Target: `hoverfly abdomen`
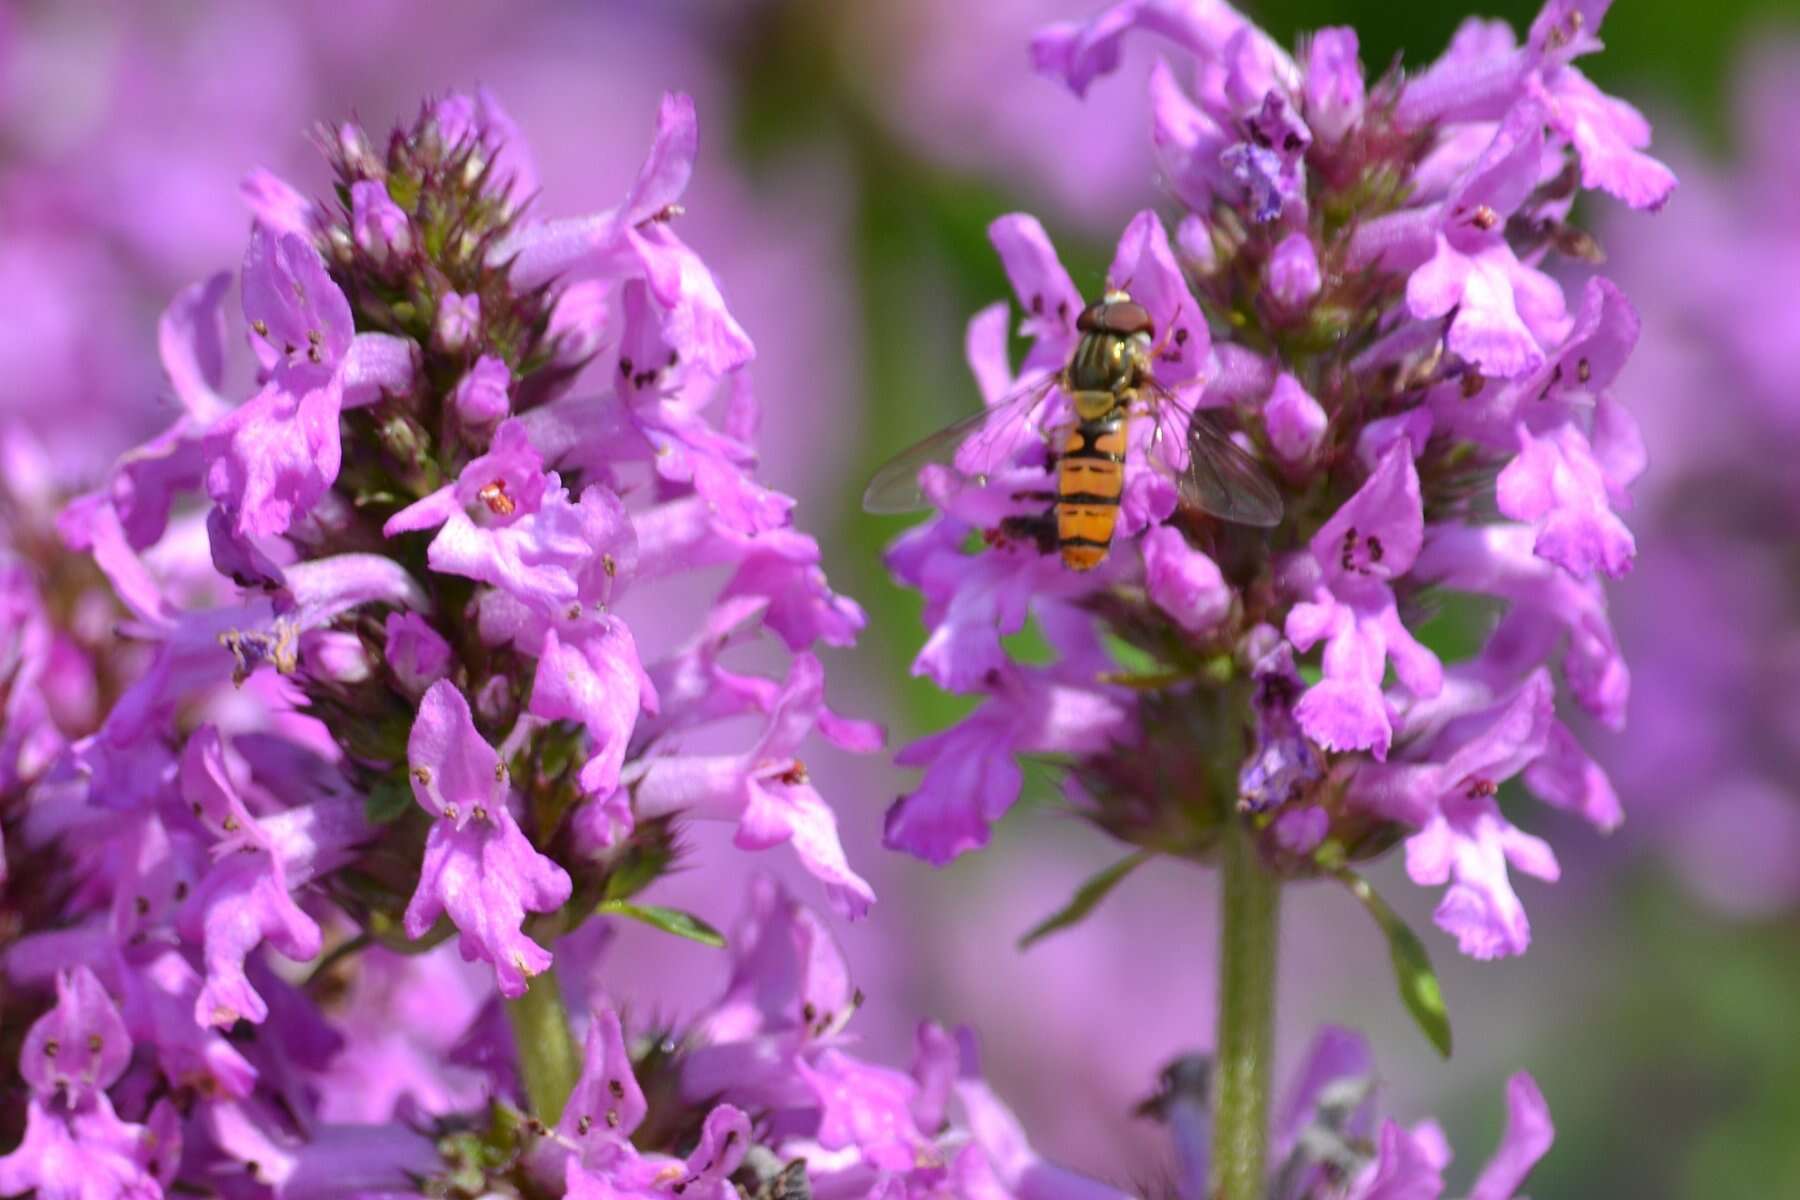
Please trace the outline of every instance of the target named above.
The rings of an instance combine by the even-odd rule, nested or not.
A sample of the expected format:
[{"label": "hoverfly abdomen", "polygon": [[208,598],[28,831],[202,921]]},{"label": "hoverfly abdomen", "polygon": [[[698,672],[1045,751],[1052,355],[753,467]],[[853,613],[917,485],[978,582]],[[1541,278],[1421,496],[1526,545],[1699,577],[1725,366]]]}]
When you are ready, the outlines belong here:
[{"label": "hoverfly abdomen", "polygon": [[1106,558],[1116,526],[1124,481],[1128,420],[1124,408],[1117,408],[1104,418],[1083,421],[1069,434],[1058,462],[1058,493],[1055,508],[1058,547],[1065,565],[1078,572],[1092,569]]}]

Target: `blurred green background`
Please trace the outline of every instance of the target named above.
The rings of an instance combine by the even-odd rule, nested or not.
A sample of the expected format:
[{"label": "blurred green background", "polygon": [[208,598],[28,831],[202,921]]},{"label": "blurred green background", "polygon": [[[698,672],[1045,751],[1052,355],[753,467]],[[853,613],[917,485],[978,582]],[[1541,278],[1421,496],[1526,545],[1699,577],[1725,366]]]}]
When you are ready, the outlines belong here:
[{"label": "blurred green background", "polygon": [[[1460,1153],[1451,1181],[1466,1187],[1503,1121],[1499,1081],[1514,1066],[1530,1066],[1551,1101],[1559,1139],[1526,1190],[1535,1198],[1670,1197],[1718,1200],[1800,1196],[1800,927],[1792,919],[1719,917],[1698,906],[1664,866],[1635,843],[1628,825],[1591,856],[1612,871],[1605,883],[1583,887],[1569,868],[1555,898],[1540,890],[1526,898],[1540,932],[1533,967],[1455,962],[1449,947],[1435,946],[1453,1005],[1482,993],[1482,1017],[1463,1012],[1458,1039],[1492,1069],[1471,1073],[1465,1061],[1441,1068],[1411,1040],[1377,1039],[1377,1059],[1401,1076],[1444,1081],[1438,1113]],[[961,323],[976,309],[1009,292],[984,230],[995,215],[1021,208],[1041,214],[1080,287],[1100,279],[1111,245],[1106,223],[1062,220],[1018,173],[948,165],[897,130],[905,123],[879,95],[881,49],[871,49],[868,24],[883,25],[898,5],[798,1],[768,9],[734,60],[738,73],[737,150],[753,167],[796,143],[832,142],[849,166],[867,406],[860,460],[844,471],[836,525],[822,530],[832,576],[870,607],[872,636],[861,653],[870,668],[901,681],[918,643],[918,598],[891,585],[879,567],[879,551],[906,522],[862,516],[855,501],[867,472],[898,447],[950,420],[976,401],[961,359]],[[1800,7],[1783,0],[1643,0],[1616,5],[1602,30],[1607,50],[1581,64],[1602,87],[1645,108],[1659,124],[1713,156],[1730,157],[1732,72],[1742,49],[1773,32],[1799,29]],[[1325,24],[1354,25],[1371,74],[1402,52],[1413,65],[1433,57],[1466,14],[1461,5],[1424,0],[1266,0],[1245,7],[1281,41]],[[967,706],[917,679],[896,685],[896,743],[954,720]],[[1004,868],[1007,855],[1025,855],[1036,814],[1023,804],[997,833],[995,849],[948,869],[950,883]],[[1026,75],[1022,43],[1017,74],[995,76],[995,89],[1041,86],[1040,102],[1052,111],[1074,99]],[[1476,6],[1524,31],[1539,5],[1516,1]],[[1289,962],[1285,979],[1330,973],[1333,964]],[[1498,1030],[1480,1024],[1496,1007],[1514,1010]],[[1095,88],[1142,88],[1128,72]],[[1161,202],[1146,176],[1135,207]],[[1430,907],[1414,894],[1409,915],[1424,924]],[[930,36],[955,38],[955,21],[944,20]],[[1632,228],[1657,237],[1654,221]]]}]

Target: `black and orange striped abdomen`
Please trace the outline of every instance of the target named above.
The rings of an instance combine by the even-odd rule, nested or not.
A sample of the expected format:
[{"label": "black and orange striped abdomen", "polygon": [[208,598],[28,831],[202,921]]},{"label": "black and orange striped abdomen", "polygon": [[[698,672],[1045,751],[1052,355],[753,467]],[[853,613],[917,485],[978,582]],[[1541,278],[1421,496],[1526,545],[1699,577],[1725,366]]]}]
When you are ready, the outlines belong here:
[{"label": "black and orange striped abdomen", "polygon": [[1115,529],[1123,486],[1127,436],[1126,416],[1121,411],[1100,419],[1081,423],[1069,434],[1058,462],[1058,496],[1055,508],[1059,549],[1065,566],[1080,571],[1090,570],[1105,560]]}]

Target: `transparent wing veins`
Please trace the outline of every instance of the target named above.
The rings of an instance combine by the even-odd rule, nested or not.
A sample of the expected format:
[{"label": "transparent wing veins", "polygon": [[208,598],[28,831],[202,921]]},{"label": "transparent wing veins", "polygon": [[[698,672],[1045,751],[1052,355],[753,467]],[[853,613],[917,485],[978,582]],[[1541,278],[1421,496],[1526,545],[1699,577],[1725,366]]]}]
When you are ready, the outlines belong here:
[{"label": "transparent wing veins", "polygon": [[1184,501],[1221,520],[1266,529],[1280,524],[1284,508],[1280,492],[1259,463],[1233,441],[1215,412],[1199,409],[1190,415],[1165,389],[1151,383],[1146,389],[1150,397],[1149,410],[1156,426],[1151,453],[1155,457],[1166,438],[1171,444],[1186,444],[1188,462],[1178,467],[1164,458],[1163,464],[1174,476]]},{"label": "transparent wing veins", "polygon": [[[1010,445],[1013,432],[1035,412],[1047,396],[1058,375],[1052,374],[1026,381],[995,405],[976,411],[903,450],[874,473],[861,499],[864,510],[876,514],[906,513],[931,508],[920,485],[919,474],[927,465],[944,465],[975,481],[1011,465],[1001,460],[1002,451]],[[959,458],[973,468],[966,471],[957,465]]]}]

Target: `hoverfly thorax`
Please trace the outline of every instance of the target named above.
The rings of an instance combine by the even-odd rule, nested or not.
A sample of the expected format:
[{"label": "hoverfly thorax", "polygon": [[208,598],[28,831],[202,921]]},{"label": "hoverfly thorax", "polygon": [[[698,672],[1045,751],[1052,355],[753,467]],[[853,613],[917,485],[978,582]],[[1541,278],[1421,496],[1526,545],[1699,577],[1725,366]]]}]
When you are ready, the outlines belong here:
[{"label": "hoverfly thorax", "polygon": [[1078,340],[1063,379],[1080,416],[1085,420],[1103,416],[1112,407],[1127,400],[1129,393],[1138,385],[1147,366],[1154,322],[1146,309],[1118,290],[1085,309],[1077,319]]}]

